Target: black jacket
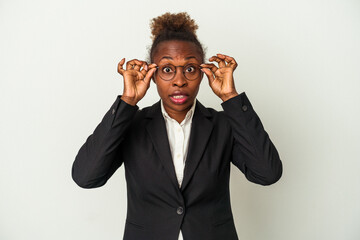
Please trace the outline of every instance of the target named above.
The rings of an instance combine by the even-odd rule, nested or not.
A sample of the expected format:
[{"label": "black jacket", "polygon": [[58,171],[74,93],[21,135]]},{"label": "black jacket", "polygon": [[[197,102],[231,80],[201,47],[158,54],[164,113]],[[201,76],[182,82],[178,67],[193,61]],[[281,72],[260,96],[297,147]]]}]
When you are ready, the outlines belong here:
[{"label": "black jacket", "polygon": [[150,107],[139,110],[137,106],[128,105],[118,97],[95,130],[88,138],[79,151],[73,164],[72,177],[77,184],[84,188],[93,188],[102,186],[124,162],[127,187],[127,215],[124,236],[124,240],[177,240],[181,228],[184,240],[233,240],[238,239],[234,224],[230,201],[229,185],[230,161],[243,172],[249,181],[263,185],[268,185],[274,183],[282,176],[282,164],[277,151],[263,127],[259,118],[253,109],[245,93],[243,93],[221,104],[225,111],[219,112],[205,107],[197,101],[192,123],[188,154],[185,165],[183,182],[181,188],[179,188],[171,155],[165,124],[161,111],[160,101]]}]

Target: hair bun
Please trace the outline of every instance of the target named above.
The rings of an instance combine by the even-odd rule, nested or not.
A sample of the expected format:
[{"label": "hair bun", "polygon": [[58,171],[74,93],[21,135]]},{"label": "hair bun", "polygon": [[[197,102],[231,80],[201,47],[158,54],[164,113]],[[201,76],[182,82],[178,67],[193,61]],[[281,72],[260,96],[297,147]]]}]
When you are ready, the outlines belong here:
[{"label": "hair bun", "polygon": [[150,24],[152,36],[152,39],[154,39],[160,34],[163,32],[171,31],[176,32],[189,32],[193,34],[196,38],[196,31],[198,27],[193,19],[191,19],[189,15],[185,12],[174,14],[168,12],[158,17],[152,19]]}]

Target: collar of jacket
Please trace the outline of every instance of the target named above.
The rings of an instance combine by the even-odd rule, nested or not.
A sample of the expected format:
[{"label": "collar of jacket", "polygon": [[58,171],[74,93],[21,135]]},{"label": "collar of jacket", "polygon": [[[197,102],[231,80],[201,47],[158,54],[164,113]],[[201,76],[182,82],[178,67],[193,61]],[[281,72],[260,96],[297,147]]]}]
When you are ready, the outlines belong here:
[{"label": "collar of jacket", "polygon": [[[188,185],[200,161],[205,150],[213,128],[212,115],[207,108],[204,107],[200,102],[196,100],[197,101],[192,122],[189,144],[188,154],[186,158],[183,181],[180,190],[184,191]],[[151,106],[146,113],[146,118],[152,119],[146,126],[147,131],[152,141],[156,151],[174,186],[179,187],[176,176],[175,170],[171,156],[170,147],[167,135],[165,121],[162,115],[160,101]]]}]

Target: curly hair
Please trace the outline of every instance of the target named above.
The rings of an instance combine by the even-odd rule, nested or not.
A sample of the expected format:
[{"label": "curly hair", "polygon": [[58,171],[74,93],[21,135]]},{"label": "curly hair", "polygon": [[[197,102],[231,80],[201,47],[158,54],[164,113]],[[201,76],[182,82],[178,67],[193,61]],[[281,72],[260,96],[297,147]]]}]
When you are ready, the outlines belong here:
[{"label": "curly hair", "polygon": [[176,40],[192,42],[197,46],[203,61],[205,57],[205,53],[202,45],[197,38],[196,31],[198,28],[198,26],[192,18],[185,12],[174,14],[167,12],[167,13],[152,19],[150,25],[152,36],[153,42],[149,52],[151,63],[153,60],[153,55],[156,50],[159,43],[166,41],[172,40]]}]

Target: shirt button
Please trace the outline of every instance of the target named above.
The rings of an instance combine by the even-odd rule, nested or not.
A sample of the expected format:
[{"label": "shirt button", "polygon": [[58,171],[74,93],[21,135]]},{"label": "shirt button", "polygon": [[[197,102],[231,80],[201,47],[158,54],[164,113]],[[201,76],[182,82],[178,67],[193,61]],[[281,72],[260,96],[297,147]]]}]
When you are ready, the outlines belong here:
[{"label": "shirt button", "polygon": [[244,112],[248,110],[248,109],[247,105],[243,105],[242,108],[242,109]]},{"label": "shirt button", "polygon": [[179,129],[176,131],[181,132],[181,128],[177,128]]},{"label": "shirt button", "polygon": [[181,156],[181,154],[177,154],[177,158],[180,158]]},{"label": "shirt button", "polygon": [[177,214],[179,215],[183,214],[183,210],[184,211],[182,207],[178,207],[177,210]]}]

